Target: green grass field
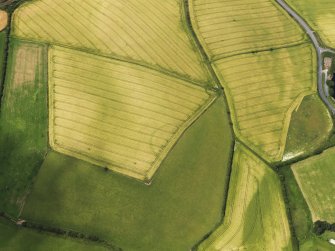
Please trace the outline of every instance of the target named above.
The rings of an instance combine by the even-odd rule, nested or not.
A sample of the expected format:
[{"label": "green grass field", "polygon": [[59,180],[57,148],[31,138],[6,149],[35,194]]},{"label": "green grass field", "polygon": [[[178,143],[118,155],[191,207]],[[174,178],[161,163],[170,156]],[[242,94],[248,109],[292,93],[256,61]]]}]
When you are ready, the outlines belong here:
[{"label": "green grass field", "polygon": [[226,188],[230,154],[232,143],[232,137],[223,100],[219,99],[188,129],[163,163],[158,172],[153,183],[149,186],[112,172],[106,172],[102,169],[81,161],[53,152],[49,153],[39,173],[32,192],[27,201],[22,217],[36,221],[43,224],[70,228],[78,231],[89,232],[109,241],[126,250],[188,250],[218,223],[221,219],[222,208],[225,198],[224,192]]},{"label": "green grass field", "polygon": [[97,251],[110,250],[102,246],[96,245],[91,243],[73,239],[61,237],[49,234],[44,234],[34,230],[23,228],[18,227],[13,224],[15,223],[10,223],[0,218],[0,250],[5,251],[46,251],[44,250],[53,251]]},{"label": "green grass field", "polygon": [[312,214],[313,221],[320,220],[324,220],[334,224],[335,220],[335,197],[334,193],[335,187],[335,173],[334,169],[335,153],[335,148],[332,148],[325,151],[321,154],[310,158],[293,165],[292,164],[292,169],[299,185],[308,204]]},{"label": "green grass field", "polygon": [[42,163],[47,150],[47,125],[48,115],[46,98],[47,100],[46,57],[46,49],[44,47],[30,43],[23,43],[12,39],[9,55],[8,64],[8,72],[5,85],[1,110],[0,127],[0,208],[13,216],[17,216],[24,203],[25,197],[32,179]]},{"label": "green grass field", "polygon": [[310,95],[305,97],[297,110],[295,110],[292,114],[290,125],[289,127],[287,139],[284,156],[284,159],[289,158],[300,155],[300,154],[309,153],[318,148],[322,146],[328,140],[333,127],[333,122],[330,114],[326,107],[322,102],[316,93],[315,95]]},{"label": "green grass field", "polygon": [[335,17],[335,2],[330,0],[287,0],[286,2],[297,11],[319,35],[323,43],[330,47],[335,48],[335,31],[331,28],[335,23],[334,19]]},{"label": "green grass field", "polygon": [[312,219],[310,211],[301,191],[296,181],[293,173],[290,167],[288,166],[280,168],[279,173],[284,176],[284,183],[287,195],[288,203],[287,205],[290,211],[293,226],[297,239],[300,244],[304,243],[307,239],[311,237],[312,225]]},{"label": "green grass field", "polygon": [[232,170],[230,188],[227,203],[227,207],[223,224],[219,226],[215,232],[199,246],[199,250],[267,250],[271,251],[280,250],[293,250],[288,222],[280,184],[276,173],[260,160],[242,146],[238,145],[235,150]]}]

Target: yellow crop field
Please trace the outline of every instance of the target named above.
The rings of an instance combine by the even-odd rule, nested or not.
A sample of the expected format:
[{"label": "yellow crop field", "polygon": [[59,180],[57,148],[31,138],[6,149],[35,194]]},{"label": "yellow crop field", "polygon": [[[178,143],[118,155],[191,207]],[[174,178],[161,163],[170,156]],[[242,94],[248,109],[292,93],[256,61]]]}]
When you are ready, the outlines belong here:
[{"label": "yellow crop field", "polygon": [[306,39],[304,34],[297,24],[272,0],[224,0],[220,1],[216,0],[190,0],[190,7],[192,22],[196,32],[209,56],[212,60],[242,53],[281,47],[301,43]]},{"label": "yellow crop field", "polygon": [[286,0],[286,2],[296,10],[308,23],[318,34],[324,43],[325,43],[330,47],[335,48],[335,32],[334,28],[335,20],[334,22],[335,15],[334,10],[335,12],[335,2],[331,0]]},{"label": "yellow crop field", "polygon": [[335,187],[335,172],[334,168],[335,152],[335,148],[332,148],[325,151],[320,155],[309,158],[296,164],[292,165],[292,170],[312,214],[313,221],[321,220],[331,223],[335,222],[335,197],[334,193]]},{"label": "yellow crop field", "polygon": [[234,129],[239,138],[246,142],[256,151],[270,161],[282,160],[291,114],[298,106],[304,96],[316,91],[316,75],[313,70],[316,63],[316,56],[313,49],[310,45],[305,44],[297,47],[285,48],[272,51],[253,54],[244,54],[219,60],[213,63],[216,71],[225,88],[228,97],[228,101],[231,108],[234,122]]},{"label": "yellow crop field", "polygon": [[136,62],[153,68],[157,68],[207,84],[210,83],[208,74],[200,55],[196,50],[192,40],[184,27],[182,14],[182,6],[181,1],[141,0],[99,0],[95,1],[87,0],[75,0],[71,1],[63,0],[56,1],[52,0],[37,0],[25,2],[14,14],[12,36],[24,39],[74,48],[97,54]]},{"label": "yellow crop field", "polygon": [[285,206],[282,195],[280,183],[274,171],[246,149],[237,144],[234,155],[231,179],[231,184],[228,196],[227,207],[223,224],[218,227],[204,242],[200,244],[198,250],[208,250],[212,251],[217,250],[227,251],[236,250],[269,250],[273,251],[288,250],[293,250],[291,241],[290,230],[287,218]]},{"label": "yellow crop field", "polygon": [[161,162],[183,132],[214,100],[216,95],[201,87],[138,65],[105,58],[56,46],[49,49],[49,75],[50,139],[52,147],[57,151],[95,163],[141,180],[150,180]]}]

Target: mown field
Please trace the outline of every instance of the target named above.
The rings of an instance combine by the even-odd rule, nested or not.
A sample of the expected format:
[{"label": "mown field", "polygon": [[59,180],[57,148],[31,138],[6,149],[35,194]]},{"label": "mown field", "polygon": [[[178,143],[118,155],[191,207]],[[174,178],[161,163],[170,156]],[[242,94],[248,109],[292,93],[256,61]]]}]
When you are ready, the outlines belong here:
[{"label": "mown field", "polygon": [[278,161],[282,159],[285,147],[287,134],[293,110],[297,108],[305,95],[315,92],[316,86],[316,76],[314,68],[316,61],[314,50],[310,45],[303,44],[303,45],[271,51],[253,54],[243,54],[219,60],[213,63],[221,82],[225,88],[229,104],[232,110],[232,115],[236,135],[264,157],[271,161]]},{"label": "mown field", "polygon": [[335,48],[335,31],[332,27],[334,26],[335,10],[335,2],[330,0],[317,0],[319,1],[311,0],[287,0],[286,2],[298,12],[300,16],[304,18],[312,28],[314,30],[317,32],[321,39],[326,45],[330,47]]},{"label": "mown field", "polygon": [[269,162],[274,162],[282,160],[285,148],[287,134],[293,110],[298,107],[304,96],[316,92],[316,55],[313,48],[308,42],[303,32],[287,13],[273,1],[269,0],[252,1],[248,0],[229,1],[203,0],[192,0],[190,4],[191,19],[195,32],[208,56],[221,84],[225,89],[231,111],[236,136]]},{"label": "mown field", "polygon": [[192,20],[195,30],[211,60],[238,54],[289,46],[303,42],[305,38],[304,34],[297,24],[280,8],[271,0],[224,0],[220,1],[216,0],[190,0],[190,8]]},{"label": "mown field", "polygon": [[31,43],[24,43],[12,39],[11,42],[7,67],[7,72],[3,98],[1,107],[0,126],[0,210],[4,210],[9,214],[17,216],[23,205],[31,180],[35,175],[41,164],[47,151],[48,140],[47,131],[48,112],[47,107],[47,51],[45,47]]},{"label": "mown field", "polygon": [[60,251],[58,250],[67,251],[79,250],[82,251],[97,251],[110,250],[110,249],[97,245],[87,242],[72,239],[68,238],[59,237],[54,235],[44,234],[30,229],[20,228],[15,226],[14,223],[10,223],[0,218],[0,250],[7,251],[43,251],[47,250],[52,251]]},{"label": "mown field", "polygon": [[53,152],[49,153],[41,168],[31,194],[28,199],[22,215],[23,219],[30,219],[46,225],[70,228],[78,231],[87,232],[108,240],[125,250],[188,250],[220,221],[228,178],[230,153],[233,141],[224,102],[221,97],[188,129],[160,167],[153,183],[149,186],[112,172],[106,172],[101,168],[97,168],[85,162]]},{"label": "mown field", "polygon": [[280,183],[277,176],[268,166],[258,159],[250,152],[238,144],[234,154],[230,185],[225,216],[223,224],[219,226],[215,232],[199,246],[198,250],[269,250],[273,251],[278,250],[292,250],[292,246],[290,232]]},{"label": "mown field", "polygon": [[324,220],[334,224],[335,220],[335,194],[334,196],[335,184],[334,182],[335,178],[334,164],[335,158],[335,148],[331,148],[323,152],[322,154],[315,156],[293,165],[292,169],[299,185],[308,204],[312,214],[313,221]]},{"label": "mown field", "polygon": [[161,68],[169,72],[202,82],[205,85],[210,84],[209,76],[200,56],[186,30],[182,15],[182,1],[168,1],[146,0],[131,1],[115,0],[101,0],[93,2],[89,0],[60,1],[48,0],[29,1],[22,5],[14,14],[12,35],[19,38],[37,41],[50,44],[64,45],[96,54],[102,54],[109,57],[118,57],[156,68]]},{"label": "mown field", "polygon": [[206,92],[204,88],[137,65],[104,58],[59,47],[49,48],[49,101],[50,117],[49,126],[50,144],[57,151],[89,161],[141,180],[150,180],[159,166],[186,128],[194,122],[213,101],[216,97],[215,93]]},{"label": "mown field", "polygon": [[305,96],[300,105],[297,109],[293,111],[287,137],[287,140],[285,148],[284,159],[288,159],[303,153],[309,153],[325,144],[329,138],[332,131],[333,125],[332,117],[324,104],[320,99],[317,94]]}]

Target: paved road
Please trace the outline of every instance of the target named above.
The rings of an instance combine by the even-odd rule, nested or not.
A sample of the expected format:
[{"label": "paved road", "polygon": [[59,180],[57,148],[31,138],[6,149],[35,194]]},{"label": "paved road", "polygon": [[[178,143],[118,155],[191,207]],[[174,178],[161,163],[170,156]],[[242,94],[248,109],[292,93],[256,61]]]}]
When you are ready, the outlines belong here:
[{"label": "paved road", "polygon": [[335,51],[332,50],[328,48],[324,48],[320,45],[315,33],[311,28],[284,0],[276,0],[276,2],[292,16],[300,25],[306,32],[312,41],[315,48],[316,48],[318,60],[318,91],[320,96],[323,101],[328,107],[331,112],[335,115],[335,109],[328,99],[323,87],[322,78],[322,68],[323,62],[321,53],[326,52],[330,52],[335,53]]}]

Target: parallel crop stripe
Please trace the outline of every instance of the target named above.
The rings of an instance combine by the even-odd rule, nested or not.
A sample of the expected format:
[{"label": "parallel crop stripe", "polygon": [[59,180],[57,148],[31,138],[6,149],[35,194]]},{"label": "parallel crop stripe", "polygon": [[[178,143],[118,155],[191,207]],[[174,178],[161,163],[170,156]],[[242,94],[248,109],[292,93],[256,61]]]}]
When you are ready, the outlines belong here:
[{"label": "parallel crop stripe", "polygon": [[315,57],[312,46],[304,44],[295,47],[279,49],[271,52],[263,52],[255,54],[242,54],[218,60],[212,63],[221,83],[225,86],[233,113],[234,126],[239,136],[251,145],[253,145],[272,160],[281,158],[283,146],[283,141],[286,137],[286,122],[290,115],[289,110],[293,103],[301,94],[311,92],[314,88],[315,75],[311,69],[315,63]]},{"label": "parallel crop stripe", "polygon": [[[285,208],[279,182],[275,174],[272,170],[243,147],[237,144],[234,154],[231,177],[232,185],[229,190],[227,206],[224,222],[199,246],[199,250],[284,250],[292,250],[290,243],[290,232]],[[268,191],[272,191],[270,195]]]},{"label": "parallel crop stripe", "polygon": [[209,81],[209,76],[203,65],[201,57],[193,47],[192,42],[187,33],[181,26],[181,1],[136,0],[99,0],[93,2],[89,0],[76,0],[72,1],[62,0],[56,2],[52,0],[40,0],[25,3],[15,12],[13,21],[14,27],[13,35],[20,38],[36,40],[91,51],[95,53],[107,56],[119,57],[166,70],[170,72],[179,74],[205,84]]},{"label": "parallel crop stripe", "polygon": [[196,29],[197,34],[210,57],[213,60],[241,53],[250,52],[257,50],[261,50],[301,43],[305,40],[304,34],[296,23],[291,20],[286,13],[281,10],[272,0],[258,0],[256,1],[246,0],[224,1],[210,0],[191,0],[191,4],[190,8],[192,21]]},{"label": "parallel crop stripe", "polygon": [[90,54],[59,47],[50,47],[49,52],[49,84],[50,106],[50,131],[51,145],[55,150],[101,165],[107,166],[114,170],[141,180],[149,180],[180,135],[215,98],[214,94],[202,87],[150,70],[138,65],[107,59]]}]

